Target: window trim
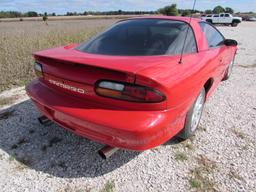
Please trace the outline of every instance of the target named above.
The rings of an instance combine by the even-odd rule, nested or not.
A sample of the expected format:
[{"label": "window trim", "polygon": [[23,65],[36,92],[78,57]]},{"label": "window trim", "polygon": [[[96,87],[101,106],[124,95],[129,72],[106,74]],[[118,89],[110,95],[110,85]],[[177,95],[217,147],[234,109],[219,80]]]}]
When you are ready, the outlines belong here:
[{"label": "window trim", "polygon": [[205,21],[201,21],[197,23],[199,24],[199,25],[201,29],[202,33],[203,33],[206,40],[208,46],[208,50],[213,49],[219,48],[224,46],[224,44],[218,45],[219,46],[210,47],[208,44],[208,42],[205,34],[202,30],[201,26],[200,25],[200,23],[204,23],[209,25],[215,29],[223,38],[223,42],[224,42],[226,38],[224,36],[214,25]]}]

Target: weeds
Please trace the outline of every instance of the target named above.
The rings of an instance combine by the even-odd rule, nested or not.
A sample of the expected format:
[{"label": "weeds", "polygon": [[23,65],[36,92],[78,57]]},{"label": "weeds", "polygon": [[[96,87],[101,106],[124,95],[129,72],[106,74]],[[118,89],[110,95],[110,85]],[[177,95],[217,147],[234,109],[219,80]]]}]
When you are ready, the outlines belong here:
[{"label": "weeds", "polygon": [[16,160],[15,156],[11,155],[10,155],[8,159],[9,161],[13,161]]},{"label": "weeds", "polygon": [[207,158],[206,156],[200,155],[199,158],[197,158],[198,165],[199,166],[192,170],[191,171],[191,176],[189,179],[189,183],[191,188],[196,188],[198,192],[199,191],[207,191],[212,192],[217,191],[216,188],[215,183],[211,178],[210,180],[209,174],[211,174],[217,167],[215,162]]},{"label": "weeds", "polygon": [[243,139],[247,138],[246,137],[245,133],[238,129],[233,129],[231,130],[238,138]]},{"label": "weeds", "polygon": [[227,175],[231,178],[236,179],[241,181],[245,181],[243,177],[238,174],[240,173],[238,173],[234,170],[230,170],[229,174]]},{"label": "weeds", "polygon": [[177,152],[175,155],[175,159],[178,161],[186,161],[188,158],[189,157],[185,154],[187,153],[181,152]]},{"label": "weeds", "polygon": [[195,178],[190,178],[189,182],[192,189],[193,188],[200,188],[201,186],[201,182]]},{"label": "weeds", "polygon": [[112,181],[108,181],[105,185],[102,191],[103,192],[113,192],[115,188],[115,183]]},{"label": "weeds", "polygon": [[88,188],[82,189],[74,187],[70,187],[69,185],[67,186],[62,190],[59,190],[59,192],[89,192],[92,190]]}]

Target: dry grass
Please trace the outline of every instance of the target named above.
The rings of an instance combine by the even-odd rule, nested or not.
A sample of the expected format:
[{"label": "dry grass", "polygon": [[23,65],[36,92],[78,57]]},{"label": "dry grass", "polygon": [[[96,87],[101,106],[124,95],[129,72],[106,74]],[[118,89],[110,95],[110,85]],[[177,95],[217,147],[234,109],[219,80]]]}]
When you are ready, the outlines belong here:
[{"label": "dry grass", "polygon": [[255,64],[249,65],[238,65],[239,67],[246,68],[256,68],[256,62]]},{"label": "dry grass", "polygon": [[0,98],[0,107],[11,104],[17,99],[15,96],[11,96],[13,97],[4,97]]},{"label": "dry grass", "polygon": [[234,134],[239,138],[241,139],[245,139],[246,137],[246,135],[242,130],[235,128],[231,130],[233,133]]},{"label": "dry grass", "polygon": [[47,23],[50,25],[46,25],[42,22],[37,21],[0,23],[0,92],[11,87],[24,85],[34,77],[32,52],[45,49],[84,41],[116,21],[117,20],[80,20],[58,21],[52,21]]}]

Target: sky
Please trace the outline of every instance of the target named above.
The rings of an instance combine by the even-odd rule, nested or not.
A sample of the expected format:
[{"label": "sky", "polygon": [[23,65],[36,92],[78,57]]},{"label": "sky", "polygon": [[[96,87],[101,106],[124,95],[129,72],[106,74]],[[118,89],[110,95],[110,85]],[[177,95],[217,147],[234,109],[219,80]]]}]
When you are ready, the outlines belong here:
[{"label": "sky", "polygon": [[[173,3],[176,3],[179,9],[183,9],[192,8],[193,0],[0,0],[0,10],[7,11],[11,11],[9,10],[24,12],[31,11],[35,11],[39,13],[45,13],[43,12],[62,14],[68,12],[101,11],[119,10],[128,11],[140,10],[147,11],[154,11],[160,8]],[[215,6],[220,5],[224,7],[231,7],[237,12],[253,11],[256,12],[256,0],[197,0],[196,9],[199,10],[213,9]]]}]

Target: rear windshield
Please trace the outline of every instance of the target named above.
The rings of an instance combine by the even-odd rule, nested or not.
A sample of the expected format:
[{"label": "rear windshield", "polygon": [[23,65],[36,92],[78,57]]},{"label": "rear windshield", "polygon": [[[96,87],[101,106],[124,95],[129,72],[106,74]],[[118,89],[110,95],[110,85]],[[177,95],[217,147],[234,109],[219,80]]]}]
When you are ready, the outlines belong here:
[{"label": "rear windshield", "polygon": [[80,51],[94,54],[109,55],[132,56],[160,55],[173,55],[180,54],[182,51],[185,39],[186,41],[184,48],[184,53],[191,53],[197,51],[194,34],[190,26],[184,22],[171,20],[155,19],[138,19],[134,20],[128,20],[117,23],[113,26],[104,32],[88,41],[83,43],[79,45],[76,49]]}]

